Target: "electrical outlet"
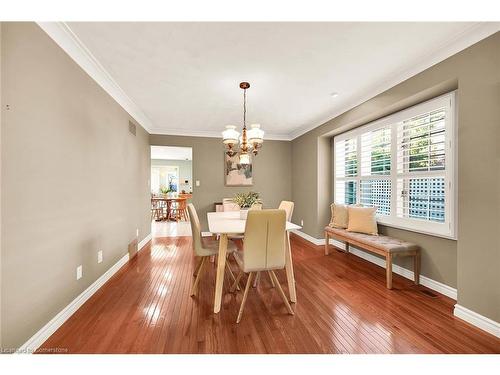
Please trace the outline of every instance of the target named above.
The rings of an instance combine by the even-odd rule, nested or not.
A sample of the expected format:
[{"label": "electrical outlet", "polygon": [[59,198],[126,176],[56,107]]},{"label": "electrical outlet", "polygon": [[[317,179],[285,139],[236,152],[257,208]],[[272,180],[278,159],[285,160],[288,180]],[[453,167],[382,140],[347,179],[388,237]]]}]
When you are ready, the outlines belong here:
[{"label": "electrical outlet", "polygon": [[136,232],[136,237],[139,237],[139,230],[137,227]]},{"label": "electrical outlet", "polygon": [[303,226],[304,224],[304,222],[302,218],[301,220],[301,224],[299,225]]},{"label": "electrical outlet", "polygon": [[97,261],[98,263],[102,263],[103,259],[103,253],[101,249],[99,252],[98,250],[97,257]]},{"label": "electrical outlet", "polygon": [[200,181],[198,180],[196,180],[195,184],[198,188],[200,185]]},{"label": "electrical outlet", "polygon": [[81,265],[79,265],[76,270],[76,279],[78,280],[82,278],[83,274],[83,266]]}]

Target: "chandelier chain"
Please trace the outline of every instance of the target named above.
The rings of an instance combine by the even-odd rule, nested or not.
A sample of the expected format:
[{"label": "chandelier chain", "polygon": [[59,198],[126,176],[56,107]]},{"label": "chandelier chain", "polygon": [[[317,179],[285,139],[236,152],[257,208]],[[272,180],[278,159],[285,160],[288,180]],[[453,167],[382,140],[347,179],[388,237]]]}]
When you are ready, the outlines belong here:
[{"label": "chandelier chain", "polygon": [[244,124],[243,128],[246,129],[246,89],[244,89],[244,103],[243,120],[243,124]]}]

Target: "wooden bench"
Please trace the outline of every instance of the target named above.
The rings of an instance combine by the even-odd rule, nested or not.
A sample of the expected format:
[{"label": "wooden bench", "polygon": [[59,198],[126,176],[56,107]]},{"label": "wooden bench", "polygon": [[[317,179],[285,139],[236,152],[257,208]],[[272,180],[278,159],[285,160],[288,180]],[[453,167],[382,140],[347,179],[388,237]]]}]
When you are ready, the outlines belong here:
[{"label": "wooden bench", "polygon": [[414,257],[414,281],[417,286],[419,284],[420,268],[420,250],[418,246],[412,243],[403,241],[387,236],[381,235],[377,236],[352,232],[348,232],[346,229],[333,228],[328,225],[325,229],[325,255],[329,255],[329,242],[330,238],[335,238],[345,243],[346,248],[345,251],[349,252],[350,245],[372,252],[385,257],[386,261],[386,285],[388,289],[392,289],[392,266],[393,258],[397,256],[410,256]]}]

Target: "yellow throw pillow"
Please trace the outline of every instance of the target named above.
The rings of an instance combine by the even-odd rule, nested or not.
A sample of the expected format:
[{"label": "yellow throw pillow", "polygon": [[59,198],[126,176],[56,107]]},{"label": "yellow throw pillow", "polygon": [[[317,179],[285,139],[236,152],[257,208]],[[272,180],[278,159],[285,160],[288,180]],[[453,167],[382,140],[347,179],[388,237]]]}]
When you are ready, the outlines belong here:
[{"label": "yellow throw pillow", "polygon": [[333,203],[332,205],[331,203],[331,222],[330,220],[329,226],[336,228],[340,228],[344,229],[347,228],[348,224],[348,212],[347,205],[341,204],[337,204]]},{"label": "yellow throw pillow", "polygon": [[376,218],[376,213],[377,207],[358,207],[348,206],[348,222],[347,231],[363,233],[373,235],[378,235],[378,232]]}]

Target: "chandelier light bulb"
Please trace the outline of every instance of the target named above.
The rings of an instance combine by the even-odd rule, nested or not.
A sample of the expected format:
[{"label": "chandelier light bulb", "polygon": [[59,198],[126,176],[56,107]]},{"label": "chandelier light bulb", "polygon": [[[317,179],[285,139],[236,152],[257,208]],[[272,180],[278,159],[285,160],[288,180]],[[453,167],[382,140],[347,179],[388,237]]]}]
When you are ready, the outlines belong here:
[{"label": "chandelier light bulb", "polygon": [[249,143],[254,144],[256,143],[259,144],[263,143],[264,139],[264,131],[260,128],[260,124],[254,124],[250,125],[250,130],[247,131],[247,135]]},{"label": "chandelier light bulb", "polygon": [[231,125],[227,125],[222,133],[223,141],[224,144],[229,144],[233,145],[238,143],[239,133],[235,130],[236,126]]}]

